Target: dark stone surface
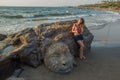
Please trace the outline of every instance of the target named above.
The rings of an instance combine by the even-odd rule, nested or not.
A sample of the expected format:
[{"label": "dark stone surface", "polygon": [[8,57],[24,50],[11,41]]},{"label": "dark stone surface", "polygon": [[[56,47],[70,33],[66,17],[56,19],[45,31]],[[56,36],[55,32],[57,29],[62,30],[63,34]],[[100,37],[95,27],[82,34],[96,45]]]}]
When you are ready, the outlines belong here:
[{"label": "dark stone surface", "polygon": [[0,34],[0,41],[5,40],[3,39],[7,38],[7,36],[3,34]]}]

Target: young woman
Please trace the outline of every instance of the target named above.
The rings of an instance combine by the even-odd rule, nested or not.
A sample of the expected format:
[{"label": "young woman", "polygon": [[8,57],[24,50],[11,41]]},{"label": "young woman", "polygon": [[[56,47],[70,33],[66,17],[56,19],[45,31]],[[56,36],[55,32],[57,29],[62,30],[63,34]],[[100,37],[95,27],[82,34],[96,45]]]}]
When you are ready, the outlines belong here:
[{"label": "young woman", "polygon": [[72,31],[73,32],[75,41],[79,44],[80,48],[80,52],[79,55],[80,59],[86,59],[86,58],[83,54],[84,45],[83,40],[83,33],[85,25],[84,23],[84,19],[83,18],[79,18],[81,19],[78,19],[77,23],[73,24]]}]

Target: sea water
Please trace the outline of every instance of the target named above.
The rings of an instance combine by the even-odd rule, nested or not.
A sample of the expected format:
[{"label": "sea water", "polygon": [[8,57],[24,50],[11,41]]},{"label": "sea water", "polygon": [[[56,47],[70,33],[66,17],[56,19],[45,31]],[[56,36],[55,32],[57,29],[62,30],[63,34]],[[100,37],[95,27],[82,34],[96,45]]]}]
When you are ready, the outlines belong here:
[{"label": "sea water", "polygon": [[48,23],[62,21],[72,20],[81,18],[81,17],[85,19],[85,23],[88,28],[93,29],[104,27],[105,25],[111,22],[118,21],[116,20],[120,19],[120,14],[116,12],[106,11],[93,10],[81,9],[76,8],[72,7],[0,7],[0,34],[4,34],[13,33],[20,31],[26,28],[36,27],[41,24],[44,23]]}]

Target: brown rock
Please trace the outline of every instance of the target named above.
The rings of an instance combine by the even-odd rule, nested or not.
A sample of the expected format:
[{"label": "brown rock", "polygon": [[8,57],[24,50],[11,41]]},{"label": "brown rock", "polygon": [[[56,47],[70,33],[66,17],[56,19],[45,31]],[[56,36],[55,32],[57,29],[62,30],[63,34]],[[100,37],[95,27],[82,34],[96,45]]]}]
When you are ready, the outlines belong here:
[{"label": "brown rock", "polygon": [[[77,43],[74,42],[73,35],[71,32],[72,25],[77,21],[75,20],[71,21],[59,22],[54,23],[42,24],[40,25],[36,28],[29,28],[24,30],[17,33],[12,34],[8,35],[8,37],[3,41],[7,44],[9,44],[9,46],[13,46],[17,48],[10,53],[8,54],[13,54],[9,56],[13,57],[12,56],[17,54],[20,57],[18,57],[20,60],[22,62],[32,66],[35,67],[39,66],[42,62],[44,60],[45,60],[44,62],[47,68],[55,72],[60,72],[65,73],[71,71],[73,67],[72,66],[74,63],[74,56],[78,56],[79,50]],[[86,54],[90,52],[91,45],[93,38],[93,36],[85,26],[84,35],[84,43],[86,47],[84,51],[84,54]],[[55,55],[59,53],[60,54],[62,54],[62,58],[61,59],[61,55],[58,55],[58,57],[55,57],[56,62],[59,62],[59,64],[55,64],[54,61],[53,56],[57,56]],[[51,57],[49,53],[52,53],[49,51],[54,51]],[[54,49],[50,46],[53,46],[56,45],[56,46]],[[55,68],[50,66],[52,66],[53,65],[58,67]],[[61,60],[63,57],[65,57],[65,59]],[[49,56],[49,59],[50,60],[47,60],[48,58],[47,56]],[[51,64],[48,62],[51,61]],[[2,51],[5,49],[4,47]],[[66,68],[64,67],[62,66],[66,66]],[[61,64],[64,63],[65,61],[65,64]],[[68,64],[69,62],[69,65],[65,65]],[[59,66],[56,65],[61,65]],[[63,45],[65,46],[62,46]],[[65,54],[67,55],[64,55]],[[2,53],[0,55],[1,55]]]}]

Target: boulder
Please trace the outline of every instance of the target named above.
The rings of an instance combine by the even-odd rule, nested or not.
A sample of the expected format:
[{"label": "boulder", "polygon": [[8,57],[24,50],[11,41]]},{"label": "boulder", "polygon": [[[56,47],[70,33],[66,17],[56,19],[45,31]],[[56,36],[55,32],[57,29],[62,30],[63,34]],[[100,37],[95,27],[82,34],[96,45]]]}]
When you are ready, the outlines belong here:
[{"label": "boulder", "polygon": [[9,59],[7,58],[1,61],[0,62],[0,80],[5,80],[5,78],[10,76],[11,74],[12,76],[12,72],[13,73],[15,69],[15,65],[14,62],[13,62]]},{"label": "boulder", "polygon": [[39,44],[37,38],[37,36],[34,30],[31,28],[32,29],[27,29],[17,33],[9,35],[9,39],[4,40],[7,42],[10,41],[11,43],[11,45],[13,45],[17,47],[18,48],[14,50],[11,54],[16,54],[19,56],[17,57],[21,59],[19,60],[23,63],[25,63],[33,67],[38,67],[41,63],[42,56],[41,56]]},{"label": "boulder", "polygon": [[8,77],[14,72],[16,64],[15,65],[14,61],[12,61],[11,57],[12,53],[11,55],[12,50],[17,49],[15,47],[11,46],[6,46],[6,48],[1,51],[0,56],[0,80],[5,80],[6,77]]},{"label": "boulder", "polygon": [[66,73],[72,71],[73,67],[74,59],[73,61],[73,56],[72,56],[68,47],[65,43],[61,42],[56,42],[58,43],[55,43],[49,46],[49,47],[46,52],[44,60],[45,61],[45,65],[52,71],[59,73]]},{"label": "boulder", "polygon": [[0,34],[0,41],[5,40],[3,39],[7,38],[7,36],[3,34]]},{"label": "boulder", "polygon": [[[13,34],[9,34],[7,38],[4,40],[3,40],[7,45],[15,47],[15,49],[10,52],[9,52],[11,59],[15,55],[20,56],[16,58],[19,58],[22,63],[25,63],[33,67],[38,67],[43,62],[47,68],[51,70],[52,71],[60,73],[66,73],[72,71],[73,67],[74,61],[75,56],[78,56],[79,52],[79,48],[77,42],[76,44],[73,38],[73,35],[71,31],[72,25],[78,21],[76,20],[71,20],[73,21],[68,21],[52,23],[47,23],[39,25],[37,28],[28,28],[24,30]],[[84,42],[85,46],[84,54],[90,53],[91,45],[93,38],[93,36],[87,28],[86,26],[83,34],[84,38]],[[7,47],[5,47],[1,49],[1,54],[0,54],[2,57],[3,52],[6,48]],[[6,58],[7,60],[7,57],[3,57]]]}]

